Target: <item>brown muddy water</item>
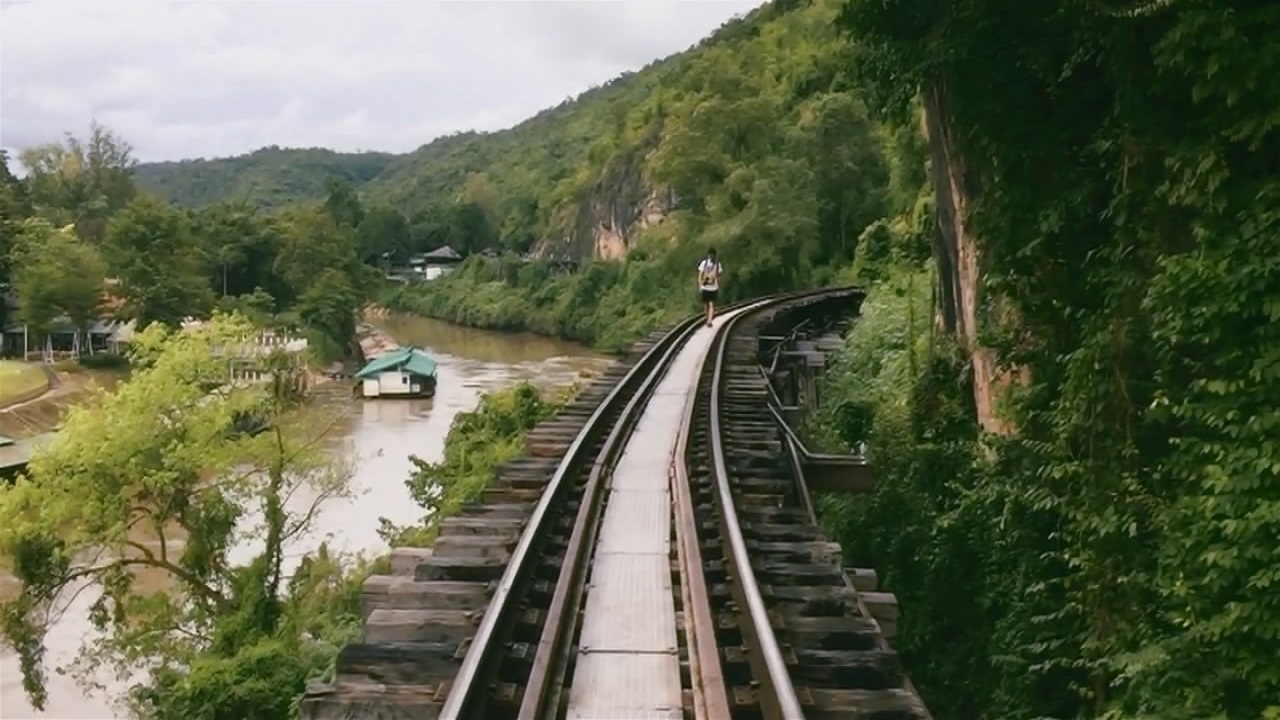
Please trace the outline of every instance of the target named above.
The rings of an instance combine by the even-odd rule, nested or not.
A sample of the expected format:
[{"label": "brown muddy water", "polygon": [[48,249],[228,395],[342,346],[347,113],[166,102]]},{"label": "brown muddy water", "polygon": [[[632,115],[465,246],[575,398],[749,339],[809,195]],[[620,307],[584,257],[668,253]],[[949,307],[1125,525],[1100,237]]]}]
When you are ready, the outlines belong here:
[{"label": "brown muddy water", "polygon": [[[569,385],[584,373],[602,370],[610,360],[579,345],[526,334],[505,334],[464,328],[425,318],[392,315],[376,323],[400,343],[421,346],[438,361],[439,382],[436,397],[424,400],[348,400],[343,392],[327,392],[328,402],[339,403],[348,410],[331,439],[332,451],[356,463],[352,483],[356,497],[326,499],[310,536],[299,538],[288,554],[295,561],[324,541],[340,551],[378,552],[386,549],[376,532],[380,516],[402,525],[421,518],[421,511],[410,498],[404,482],[411,470],[410,453],[427,460],[439,460],[450,424],[456,413],[474,408],[480,394],[524,379],[549,387]],[[16,658],[6,649],[0,649],[0,719],[33,718],[98,720],[128,717],[113,702],[129,683],[101,677],[106,690],[87,694],[74,680],[53,670],[49,675],[49,701],[43,714],[35,712],[26,701]],[[88,632],[86,592],[79,603],[74,601],[48,636],[47,666],[52,669],[71,660]],[[0,596],[13,591],[13,579],[0,575]],[[296,493],[290,504],[305,507],[313,500]]]}]

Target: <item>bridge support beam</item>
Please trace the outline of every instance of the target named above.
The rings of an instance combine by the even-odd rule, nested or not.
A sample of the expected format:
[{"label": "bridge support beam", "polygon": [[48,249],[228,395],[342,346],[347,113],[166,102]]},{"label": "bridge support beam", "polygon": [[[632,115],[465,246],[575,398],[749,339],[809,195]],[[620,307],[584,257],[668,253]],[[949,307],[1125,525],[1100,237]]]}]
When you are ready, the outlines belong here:
[{"label": "bridge support beam", "polygon": [[801,463],[807,485],[811,490],[838,493],[868,493],[874,489],[875,479],[871,467],[863,457],[852,455],[818,454],[801,451]]},{"label": "bridge support beam", "polygon": [[[794,331],[787,334],[776,333],[759,335],[757,347],[762,369],[768,378],[777,418],[781,421],[784,431],[798,448],[807,486],[814,491],[846,493],[866,493],[874,489],[875,478],[871,468],[862,456],[811,452],[799,438],[795,430],[818,403],[820,381],[831,355],[843,346],[842,333],[848,325],[847,314],[852,310],[846,301],[828,308],[819,308]],[[794,318],[780,318],[773,324],[780,328],[794,324]]]}]

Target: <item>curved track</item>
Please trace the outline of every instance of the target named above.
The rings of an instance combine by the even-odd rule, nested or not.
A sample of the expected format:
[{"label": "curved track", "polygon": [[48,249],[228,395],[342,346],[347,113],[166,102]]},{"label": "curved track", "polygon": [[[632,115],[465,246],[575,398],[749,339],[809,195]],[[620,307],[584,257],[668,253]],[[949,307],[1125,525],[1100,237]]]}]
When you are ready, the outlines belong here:
[{"label": "curved track", "polygon": [[[694,317],[652,337],[642,355],[606,374],[553,422],[539,427],[527,443],[533,456],[505,466],[477,504],[445,522],[433,552],[418,562],[412,578],[388,579],[386,592],[366,616],[366,642],[342,649],[335,685],[310,691],[304,702],[304,718],[594,719],[613,718],[928,718],[901,669],[841,568],[839,549],[826,541],[816,523],[793,449],[769,412],[769,386],[759,363],[757,336],[760,324],[804,317],[815,306],[845,303],[857,292],[847,289],[787,294],[727,307],[711,330]],[[628,633],[627,621],[646,629]]]},{"label": "curved track", "polygon": [[[726,327],[708,359],[694,409],[686,460],[691,484],[699,498],[700,540],[707,558],[723,560],[704,564],[713,607],[720,609],[715,623],[731,705],[729,718],[921,719],[930,717],[905,675],[896,653],[891,650],[844,572],[839,546],[827,541],[814,515],[796,452],[769,409],[772,395],[759,358],[758,328],[771,317],[762,313],[736,318]],[[785,302],[768,314],[803,311],[803,307],[841,302],[839,292]],[[828,314],[815,307],[809,316]]]}]

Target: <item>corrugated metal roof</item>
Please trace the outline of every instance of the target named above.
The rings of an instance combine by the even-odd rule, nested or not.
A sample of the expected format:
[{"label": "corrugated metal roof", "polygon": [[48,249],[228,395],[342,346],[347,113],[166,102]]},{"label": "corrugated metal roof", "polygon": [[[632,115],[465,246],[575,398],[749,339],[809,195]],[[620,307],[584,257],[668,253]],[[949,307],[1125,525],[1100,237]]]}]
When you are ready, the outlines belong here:
[{"label": "corrugated metal roof", "polygon": [[426,253],[422,257],[427,260],[461,260],[462,256],[447,244],[441,247]]},{"label": "corrugated metal roof", "polygon": [[437,366],[436,361],[417,348],[411,347],[404,347],[381,356],[372,360],[354,376],[358,379],[364,379],[385,371],[396,370],[404,370],[416,375],[425,376],[434,376]]}]

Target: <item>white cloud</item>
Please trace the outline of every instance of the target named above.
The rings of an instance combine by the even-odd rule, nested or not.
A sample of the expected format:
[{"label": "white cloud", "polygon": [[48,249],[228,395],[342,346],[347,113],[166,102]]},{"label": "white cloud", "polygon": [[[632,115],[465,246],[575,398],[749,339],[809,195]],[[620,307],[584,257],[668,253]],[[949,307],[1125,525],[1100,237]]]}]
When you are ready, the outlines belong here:
[{"label": "white cloud", "polygon": [[762,4],[762,0],[453,0],[126,0],[0,0],[0,147],[15,148],[56,140],[67,130],[83,135],[94,118],[127,138],[143,161],[234,155],[267,145],[408,151],[440,135],[466,129],[491,130],[504,127],[615,76],[692,45],[733,16]]}]

